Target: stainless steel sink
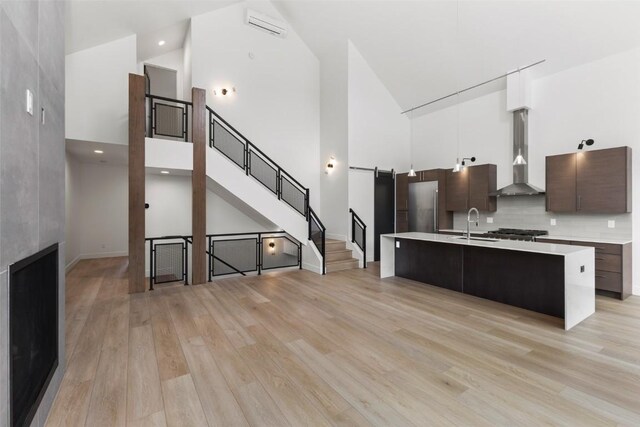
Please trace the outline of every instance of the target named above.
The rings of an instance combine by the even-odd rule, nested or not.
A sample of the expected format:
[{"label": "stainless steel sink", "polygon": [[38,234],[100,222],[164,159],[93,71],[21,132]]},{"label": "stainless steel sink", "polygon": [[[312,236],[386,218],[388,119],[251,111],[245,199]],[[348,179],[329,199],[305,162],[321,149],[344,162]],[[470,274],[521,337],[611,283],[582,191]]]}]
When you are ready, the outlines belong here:
[{"label": "stainless steel sink", "polygon": [[[470,237],[469,240],[479,241],[490,242],[498,242],[499,240],[500,239],[496,239],[477,237]],[[451,237],[451,239],[460,240],[467,240],[467,237],[465,236],[454,236],[456,237]]]}]

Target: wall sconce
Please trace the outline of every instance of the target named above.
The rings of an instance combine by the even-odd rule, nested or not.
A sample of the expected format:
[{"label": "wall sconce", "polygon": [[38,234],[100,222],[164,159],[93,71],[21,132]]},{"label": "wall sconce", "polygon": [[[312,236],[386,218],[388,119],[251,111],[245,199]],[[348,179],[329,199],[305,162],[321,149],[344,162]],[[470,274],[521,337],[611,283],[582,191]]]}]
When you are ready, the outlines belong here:
[{"label": "wall sconce", "polygon": [[224,88],[214,89],[213,92],[214,96],[223,96],[232,95],[236,93],[236,89],[237,88],[233,87],[230,89]]},{"label": "wall sconce", "polygon": [[270,253],[271,255],[275,255],[275,243],[273,239],[271,239],[268,245],[270,249]]},{"label": "wall sconce", "polygon": [[325,173],[328,174],[333,171],[333,170],[335,166],[336,160],[334,156],[331,156],[326,166],[326,169]]},{"label": "wall sconce", "polygon": [[586,140],[582,140],[578,146],[577,150],[581,150],[583,149],[585,144],[588,146],[590,146],[594,144],[594,140],[592,139],[588,139]]},{"label": "wall sconce", "polygon": [[466,166],[466,161],[475,162],[477,158],[473,157],[469,157],[467,158],[463,158],[461,163],[458,157],[456,160],[456,163],[453,169],[453,172],[459,172],[463,170]]}]

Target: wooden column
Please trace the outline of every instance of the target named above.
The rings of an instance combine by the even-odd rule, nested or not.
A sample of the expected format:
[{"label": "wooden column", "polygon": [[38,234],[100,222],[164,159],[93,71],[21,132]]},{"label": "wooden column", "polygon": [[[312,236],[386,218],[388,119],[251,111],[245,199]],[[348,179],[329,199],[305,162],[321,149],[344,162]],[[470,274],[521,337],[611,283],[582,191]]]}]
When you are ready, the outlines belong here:
[{"label": "wooden column", "polygon": [[206,91],[198,88],[192,88],[192,101],[193,105],[192,114],[193,172],[192,173],[192,233],[193,237],[192,254],[192,284],[202,284],[207,281],[206,234],[206,119]]},{"label": "wooden column", "polygon": [[129,167],[129,264],[128,268],[129,286],[129,293],[144,292],[146,288],[145,283],[145,122],[145,76],[129,74],[129,159],[128,163]]}]

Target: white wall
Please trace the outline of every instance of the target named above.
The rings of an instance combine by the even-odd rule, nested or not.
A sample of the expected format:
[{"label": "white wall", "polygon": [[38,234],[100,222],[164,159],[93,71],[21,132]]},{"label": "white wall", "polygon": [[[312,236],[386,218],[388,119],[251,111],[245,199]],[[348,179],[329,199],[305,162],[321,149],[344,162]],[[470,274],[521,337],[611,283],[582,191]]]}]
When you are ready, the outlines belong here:
[{"label": "white wall", "polygon": [[188,92],[190,93],[191,89],[184,86],[185,82],[184,69],[184,61],[185,53],[183,49],[178,49],[162,55],[144,60],[138,66],[138,71],[141,75],[144,71],[144,65],[151,65],[176,71],[177,74],[176,79],[176,98],[181,100],[185,98],[185,93]]},{"label": "white wall", "polygon": [[79,259],[109,256],[125,256],[128,252],[128,166],[91,163],[84,163],[71,159],[67,154],[67,192],[66,196],[67,206],[67,238],[74,243],[75,251],[67,253],[67,266]]},{"label": "white wall", "polygon": [[[406,170],[409,166],[409,121],[406,116],[400,114],[402,110],[391,94],[379,79],[354,45],[349,41],[348,48],[348,156],[350,165],[371,168],[376,167],[387,170]],[[349,205],[363,220],[367,225],[367,254],[370,261],[374,259],[374,173],[349,169],[348,185],[349,191]]]},{"label": "white wall", "polygon": [[183,95],[185,100],[191,100],[192,76],[192,57],[191,34],[191,26],[189,26],[182,49],[183,53]]},{"label": "white wall", "polygon": [[80,254],[80,249],[79,236],[74,228],[78,221],[78,208],[79,202],[78,197],[80,190],[81,181],[80,172],[80,167],[78,161],[72,156],[66,153],[65,172],[65,235],[65,240],[66,244],[65,251],[65,265],[69,266],[77,259]]},{"label": "white wall", "polygon": [[[320,72],[320,85],[321,89],[320,104],[320,172],[321,198],[320,209],[315,209],[327,229],[330,238],[346,240],[349,231],[348,214],[349,203],[348,196],[348,168],[349,164],[348,139],[348,50],[347,43],[339,42],[322,57]],[[332,156],[337,160],[335,166],[329,174],[325,174],[326,165]]]},{"label": "white wall", "polygon": [[66,138],[71,139],[124,144],[128,144],[128,73],[137,73],[136,46],[136,35],[127,37],[92,48],[67,55],[65,63],[66,71],[66,102],[65,125]]},{"label": "white wall", "polygon": [[[282,20],[277,10],[267,1],[250,1],[234,5],[209,13],[193,17],[191,23],[191,54],[193,86],[207,89],[207,103],[211,107],[304,185],[311,189],[311,204],[316,207],[319,202],[319,87],[318,82],[319,62],[294,31],[290,30],[287,39],[280,39],[244,25],[245,8],[249,7]],[[229,88],[233,86],[237,87],[237,94],[223,98],[213,96],[212,89],[223,87]]]},{"label": "white wall", "polygon": [[[544,189],[545,156],[575,151],[581,139],[594,138],[596,142],[594,149],[629,145],[634,150],[633,161],[636,166],[633,181],[633,240],[640,242],[640,179],[637,169],[640,159],[640,80],[640,48],[608,57],[535,80],[532,87],[533,105],[529,118],[529,182]],[[498,167],[498,188],[511,182],[512,142],[511,115],[506,112],[505,91],[500,91],[460,104],[461,155],[478,157],[477,163],[496,163]],[[415,138],[413,145],[413,162],[417,169],[453,166],[456,155],[456,106],[414,118]],[[636,244],[634,250],[634,292],[640,295],[640,245]],[[602,227],[605,222],[596,217],[593,227]],[[600,234],[600,230],[593,228],[584,232]]]}]

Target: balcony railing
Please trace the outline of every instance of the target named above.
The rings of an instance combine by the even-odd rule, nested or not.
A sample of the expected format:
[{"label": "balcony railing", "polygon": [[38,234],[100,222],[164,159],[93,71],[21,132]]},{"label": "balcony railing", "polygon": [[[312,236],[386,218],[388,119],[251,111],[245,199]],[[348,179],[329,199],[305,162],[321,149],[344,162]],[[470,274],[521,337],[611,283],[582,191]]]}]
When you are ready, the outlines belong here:
[{"label": "balcony railing", "polygon": [[146,94],[147,109],[147,120],[146,133],[147,137],[153,138],[159,136],[167,139],[189,141],[191,123],[189,119],[192,106],[191,102],[173,99],[156,95]]}]

